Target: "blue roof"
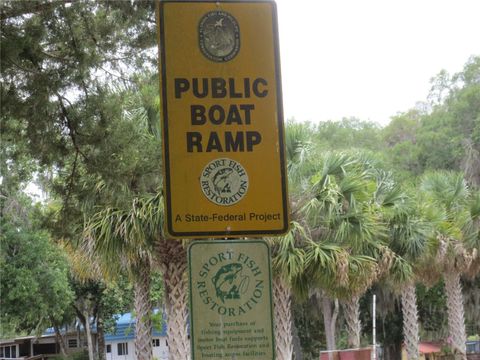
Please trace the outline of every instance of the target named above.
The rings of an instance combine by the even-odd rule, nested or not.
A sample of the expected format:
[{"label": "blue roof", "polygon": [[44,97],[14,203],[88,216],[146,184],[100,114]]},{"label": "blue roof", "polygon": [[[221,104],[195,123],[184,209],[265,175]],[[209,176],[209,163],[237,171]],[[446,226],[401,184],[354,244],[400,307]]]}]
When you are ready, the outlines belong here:
[{"label": "blue roof", "polygon": [[[127,313],[120,315],[116,322],[115,333],[105,333],[105,341],[131,340],[135,338],[135,319],[131,313]],[[156,329],[154,326],[152,336],[155,337],[159,337],[166,336],[167,331],[167,327],[165,321],[162,321],[162,329]]]},{"label": "blue roof", "polygon": [[[134,339],[135,335],[135,319],[130,312],[129,313],[121,314],[115,315],[116,320],[115,333],[105,333],[105,341],[128,340]],[[166,322],[162,320],[162,329],[153,328],[153,337],[159,337],[166,336],[167,330]],[[52,335],[55,333],[53,328],[48,328],[43,335]],[[159,310],[154,310],[154,313],[157,314]],[[65,328],[62,328],[61,331],[65,333]],[[94,331],[97,329],[93,329]]]}]

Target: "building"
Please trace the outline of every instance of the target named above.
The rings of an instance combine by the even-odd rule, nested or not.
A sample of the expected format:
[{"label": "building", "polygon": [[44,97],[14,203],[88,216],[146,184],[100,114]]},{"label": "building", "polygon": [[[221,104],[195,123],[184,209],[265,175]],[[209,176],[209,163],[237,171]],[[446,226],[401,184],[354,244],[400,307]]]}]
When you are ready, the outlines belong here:
[{"label": "building", "polygon": [[[4,339],[0,340],[0,359],[13,359],[48,358],[48,355],[57,354],[61,352],[53,330],[49,329],[42,335],[38,337],[32,336],[19,337],[12,339]],[[87,346],[82,340],[82,334],[70,329],[68,329],[63,331],[67,353],[69,354],[83,350]]]},{"label": "building", "polygon": [[[60,348],[53,329],[48,329],[45,333],[38,337],[34,336],[19,337],[12,339],[4,339],[0,340],[0,360],[17,359],[29,359],[34,360],[46,359],[60,353]],[[135,320],[129,312],[120,316],[116,322],[115,332],[111,333],[105,334],[105,350],[107,360],[135,360],[135,349],[134,345],[135,331]],[[66,327],[62,329],[62,335],[65,340],[66,350],[68,354],[86,350],[87,344],[84,332],[80,327]],[[152,335],[153,357],[159,360],[164,360],[168,359],[168,346],[166,336],[166,325],[164,324],[162,330],[154,329]],[[92,329],[95,347],[98,347],[98,340],[95,329]]]},{"label": "building", "polygon": [[[128,313],[123,315],[117,320],[115,333],[105,335],[106,350],[106,360],[135,360],[135,349],[134,345],[135,331],[135,319],[132,319],[131,313]],[[154,328],[152,341],[153,351],[153,357],[159,360],[168,359],[168,345],[166,337],[166,325],[164,325],[160,332]]]},{"label": "building", "polygon": [[[418,347],[419,345],[419,360],[432,360],[439,359],[442,352],[442,344],[439,342],[419,342]],[[407,360],[408,358],[405,346],[404,344],[402,347],[402,360]]]},{"label": "building", "polygon": [[[454,359],[456,355],[450,354],[445,354],[443,344],[442,342],[420,342],[419,345],[420,360],[445,360]],[[471,340],[466,342],[467,360],[480,360],[480,340]],[[408,360],[406,351],[405,346],[403,346],[402,353],[402,360]]]}]

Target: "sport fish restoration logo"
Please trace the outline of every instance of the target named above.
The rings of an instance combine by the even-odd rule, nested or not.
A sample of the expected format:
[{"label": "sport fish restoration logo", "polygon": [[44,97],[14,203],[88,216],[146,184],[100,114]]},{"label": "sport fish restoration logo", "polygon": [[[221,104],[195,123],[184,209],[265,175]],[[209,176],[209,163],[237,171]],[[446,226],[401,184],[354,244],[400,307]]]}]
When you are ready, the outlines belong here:
[{"label": "sport fish restoration logo", "polygon": [[242,274],[243,269],[243,265],[239,263],[231,263],[220,268],[213,278],[212,281],[216,291],[216,295],[224,304],[227,299],[240,299],[241,294],[245,294],[248,289],[249,281],[249,276]]},{"label": "sport fish restoration logo", "polygon": [[247,360],[274,360],[273,310],[272,295],[270,252],[268,244],[264,240],[243,239],[236,240],[192,241],[188,249],[188,269],[190,308],[190,332],[192,360],[230,359]]},{"label": "sport fish restoration logo", "polygon": [[234,160],[226,158],[220,158],[212,161],[206,165],[202,172],[200,179],[200,183],[203,193],[209,200],[218,205],[227,206],[238,203],[246,194],[248,189],[249,183],[248,176],[245,170],[241,164]]},{"label": "sport fish restoration logo", "polygon": [[195,287],[202,301],[210,310],[219,315],[232,317],[245,314],[254,308],[262,299],[268,285],[265,278],[269,274],[264,274],[253,258],[242,252],[237,253],[227,250],[210,257],[202,266],[198,274],[200,280],[196,283]]}]

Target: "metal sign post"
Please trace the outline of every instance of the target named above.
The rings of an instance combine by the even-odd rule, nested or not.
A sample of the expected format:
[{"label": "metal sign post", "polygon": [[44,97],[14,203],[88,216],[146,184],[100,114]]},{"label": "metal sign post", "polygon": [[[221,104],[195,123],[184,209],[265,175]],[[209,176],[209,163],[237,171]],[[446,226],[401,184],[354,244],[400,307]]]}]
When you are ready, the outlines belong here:
[{"label": "metal sign post", "polygon": [[373,297],[373,301],[372,308],[373,306],[372,313],[373,311],[372,322],[373,341],[373,345],[372,356],[371,355],[372,360],[376,360],[377,356],[376,355],[376,296],[374,293]]}]

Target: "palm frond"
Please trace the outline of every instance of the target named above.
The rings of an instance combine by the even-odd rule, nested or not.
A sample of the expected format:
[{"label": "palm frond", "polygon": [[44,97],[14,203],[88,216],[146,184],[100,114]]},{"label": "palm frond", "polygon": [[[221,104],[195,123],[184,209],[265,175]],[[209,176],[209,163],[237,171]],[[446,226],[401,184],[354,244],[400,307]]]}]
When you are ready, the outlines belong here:
[{"label": "palm frond", "polygon": [[299,222],[291,221],[290,230],[285,236],[277,238],[272,238],[268,239],[272,249],[272,265],[274,272],[278,274],[290,283],[294,278],[300,275],[304,269],[304,261],[305,253],[302,246],[304,242],[309,241],[310,237],[305,228]]},{"label": "palm frond", "polygon": [[101,260],[102,265],[110,269],[121,267],[131,270],[143,262],[151,259],[154,242],[161,234],[163,215],[163,204],[161,192],[142,198],[135,198],[128,209],[119,209],[108,207],[94,214],[86,226],[84,233],[84,239],[88,242],[92,250]]},{"label": "palm frond", "polygon": [[400,256],[395,256],[390,270],[390,281],[393,281],[393,284],[397,285],[400,284],[405,284],[410,282],[414,280],[414,272],[411,264]]}]

